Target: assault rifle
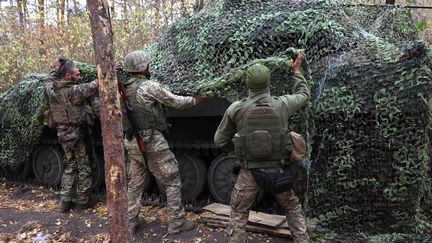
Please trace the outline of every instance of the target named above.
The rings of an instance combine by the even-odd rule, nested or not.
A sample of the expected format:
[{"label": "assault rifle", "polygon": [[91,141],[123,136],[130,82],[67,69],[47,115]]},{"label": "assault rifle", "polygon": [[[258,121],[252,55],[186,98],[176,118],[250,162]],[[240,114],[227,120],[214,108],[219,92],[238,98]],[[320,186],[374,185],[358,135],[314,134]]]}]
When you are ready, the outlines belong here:
[{"label": "assault rifle", "polygon": [[118,83],[118,87],[121,98],[123,101],[125,106],[127,118],[131,126],[133,131],[133,135],[135,136],[137,143],[138,146],[144,158],[145,162],[146,164],[147,162],[146,150],[143,138],[141,133],[139,133],[138,127],[138,122],[134,114],[134,111],[128,99],[127,99],[125,90],[124,85],[119,82]]}]

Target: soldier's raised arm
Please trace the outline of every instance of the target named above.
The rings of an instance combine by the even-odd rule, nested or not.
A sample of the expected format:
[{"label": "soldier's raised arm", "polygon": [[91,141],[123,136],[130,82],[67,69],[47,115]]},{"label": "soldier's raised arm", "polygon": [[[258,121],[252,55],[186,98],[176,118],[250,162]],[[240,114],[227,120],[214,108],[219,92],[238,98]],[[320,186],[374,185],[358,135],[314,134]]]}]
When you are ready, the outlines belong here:
[{"label": "soldier's raised arm", "polygon": [[310,98],[310,90],[308,86],[307,81],[301,73],[300,68],[303,58],[303,54],[300,52],[298,56],[292,65],[292,70],[294,74],[293,78],[295,82],[293,89],[293,93],[291,94],[280,96],[280,99],[288,105],[289,109],[288,114],[290,116],[303,107],[303,106]]},{"label": "soldier's raised arm", "polygon": [[172,92],[157,82],[148,81],[140,86],[137,91],[137,100],[150,99],[148,98],[155,100],[168,107],[179,109],[183,109],[191,107],[204,102],[206,98],[202,96],[198,96],[194,97],[190,96],[181,96],[173,94]]}]

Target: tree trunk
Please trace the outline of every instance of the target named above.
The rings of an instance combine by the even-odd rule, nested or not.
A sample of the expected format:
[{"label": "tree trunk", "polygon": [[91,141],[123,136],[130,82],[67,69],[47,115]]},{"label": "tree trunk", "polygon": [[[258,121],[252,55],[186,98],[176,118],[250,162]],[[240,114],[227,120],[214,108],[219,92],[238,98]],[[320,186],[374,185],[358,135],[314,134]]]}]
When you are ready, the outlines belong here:
[{"label": "tree trunk", "polygon": [[39,51],[40,55],[45,55],[46,51],[44,47],[44,39],[45,33],[44,22],[45,18],[44,5],[44,0],[38,0],[38,9],[37,26],[39,42]]},{"label": "tree trunk", "polygon": [[65,0],[59,0],[59,7],[58,5],[59,13],[59,23],[62,28],[65,21]]},{"label": "tree trunk", "polygon": [[73,0],[74,15],[77,15],[79,10],[78,9],[78,5],[77,0]]},{"label": "tree trunk", "polygon": [[30,26],[30,24],[26,22],[29,20],[28,11],[27,4],[27,0],[23,0],[22,3],[23,7],[22,7],[23,9],[24,21],[27,26]]},{"label": "tree trunk", "polygon": [[194,9],[194,13],[196,13],[200,11],[204,6],[204,0],[195,0]]},{"label": "tree trunk", "polygon": [[155,0],[154,2],[155,16],[154,14],[155,18],[154,20],[155,22],[155,33],[159,33],[160,25],[160,2],[159,0]]},{"label": "tree trunk", "polygon": [[115,16],[115,0],[112,0],[110,9],[111,13],[111,16],[114,20]]},{"label": "tree trunk", "polygon": [[396,1],[397,0],[386,0],[385,4],[390,4],[394,5]]},{"label": "tree trunk", "polygon": [[163,25],[165,29],[168,25],[169,16],[168,11],[168,7],[167,0],[162,0],[162,14],[164,18],[164,22]]},{"label": "tree trunk", "polygon": [[90,22],[92,30],[93,43],[98,73],[100,102],[101,106],[101,119],[105,166],[105,178],[107,190],[107,206],[110,212],[109,223],[109,231],[111,242],[115,243],[119,242],[130,242],[130,237],[128,233],[128,220],[126,190],[125,162],[123,140],[122,113],[120,104],[118,91],[114,57],[113,35],[108,3],[107,0],[87,0],[87,5],[90,11]]},{"label": "tree trunk", "polygon": [[122,11],[122,16],[124,20],[127,20],[128,16],[127,15],[127,0],[123,0]]},{"label": "tree trunk", "polygon": [[19,24],[22,31],[24,28],[24,16],[23,9],[22,0],[17,0],[17,8],[19,19]]},{"label": "tree trunk", "polygon": [[175,0],[170,0],[170,18],[171,24],[173,21],[173,1]]},{"label": "tree trunk", "polygon": [[180,0],[180,9],[181,17],[185,18],[186,16],[187,18],[187,12],[186,3],[185,1],[187,0]]},{"label": "tree trunk", "polygon": [[66,0],[65,3],[65,16],[66,14],[65,18],[65,22],[69,23],[71,12],[69,8],[69,0]]}]

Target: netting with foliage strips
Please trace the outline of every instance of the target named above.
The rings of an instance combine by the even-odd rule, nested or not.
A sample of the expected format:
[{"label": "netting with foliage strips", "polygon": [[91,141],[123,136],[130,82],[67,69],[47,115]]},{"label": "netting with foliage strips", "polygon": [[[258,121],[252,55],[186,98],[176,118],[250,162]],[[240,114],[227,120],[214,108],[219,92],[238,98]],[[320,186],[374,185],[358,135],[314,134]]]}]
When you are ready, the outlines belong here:
[{"label": "netting with foliage strips", "polygon": [[[251,63],[260,62],[269,66],[272,72],[271,91],[273,95],[282,95],[290,91],[292,85],[290,77],[290,58],[299,49],[303,50],[307,60],[302,67],[312,89],[312,100],[308,106],[292,118],[291,129],[303,133],[310,145],[308,158],[310,168],[297,185],[297,192],[303,200],[312,238],[316,240],[329,238],[376,241],[430,240],[432,216],[431,175],[431,164],[429,160],[429,148],[430,106],[421,98],[430,99],[431,61],[432,52],[419,39],[407,8],[387,6],[344,5],[343,1],[329,0],[299,1],[267,0],[223,0],[215,1],[195,16],[175,23],[152,45],[147,49],[153,56],[152,68],[153,78],[170,87],[175,93],[182,94],[202,93],[211,96],[220,96],[233,101],[246,95],[243,72]],[[17,87],[0,97],[0,114],[2,118],[1,147],[13,152],[23,144],[10,142],[10,123],[15,123],[14,129],[23,130],[33,118],[42,116],[36,105],[27,108],[25,99],[19,98],[22,112],[15,112],[17,103],[10,103]],[[15,134],[14,137],[25,136],[28,145],[37,140],[37,131]],[[11,157],[15,153],[1,154],[1,165],[12,163]],[[94,68],[83,64],[81,68],[85,74],[94,76]],[[42,122],[31,127],[36,130],[41,129]],[[39,93],[26,93],[28,100]]]}]

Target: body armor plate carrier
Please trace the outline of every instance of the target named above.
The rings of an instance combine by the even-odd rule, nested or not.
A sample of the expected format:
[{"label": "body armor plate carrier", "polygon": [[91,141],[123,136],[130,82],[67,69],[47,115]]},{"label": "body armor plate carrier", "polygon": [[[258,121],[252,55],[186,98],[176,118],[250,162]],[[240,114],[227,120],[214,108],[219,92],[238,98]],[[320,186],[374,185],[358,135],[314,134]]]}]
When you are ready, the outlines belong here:
[{"label": "body armor plate carrier", "polygon": [[282,102],[276,97],[272,97],[267,94],[262,94],[253,99],[247,99],[242,101],[242,108],[239,113],[237,119],[240,129],[233,139],[236,157],[238,158],[241,166],[249,169],[258,168],[280,168],[289,163],[289,157],[291,149],[291,140],[288,131],[281,118],[281,110]]},{"label": "body armor plate carrier", "polygon": [[69,99],[70,86],[56,90],[55,88],[49,95],[49,104],[53,119],[55,124],[63,124],[78,125],[85,121],[85,116],[83,116],[84,104],[76,105],[72,105]]},{"label": "body armor plate carrier", "polygon": [[[136,81],[130,82],[126,87],[126,94],[127,98],[130,102],[135,114],[137,121],[139,127],[137,128],[139,132],[149,129],[155,129],[163,132],[167,130],[167,125],[165,117],[163,105],[159,102],[151,100],[146,100],[143,105],[137,101],[137,91],[140,86],[145,80],[139,79]],[[128,137],[132,137],[131,127],[128,120],[127,120],[126,116],[123,116],[123,127],[126,132]],[[124,106],[123,109],[123,114],[125,114]]]}]

